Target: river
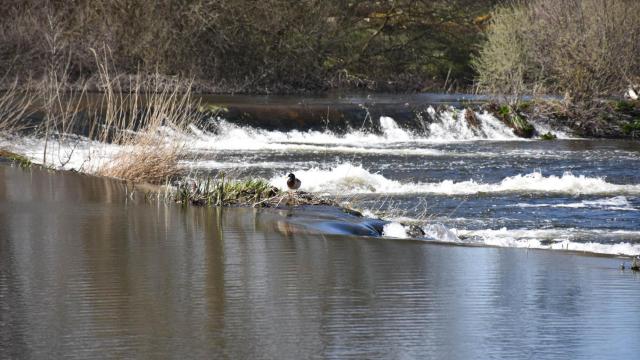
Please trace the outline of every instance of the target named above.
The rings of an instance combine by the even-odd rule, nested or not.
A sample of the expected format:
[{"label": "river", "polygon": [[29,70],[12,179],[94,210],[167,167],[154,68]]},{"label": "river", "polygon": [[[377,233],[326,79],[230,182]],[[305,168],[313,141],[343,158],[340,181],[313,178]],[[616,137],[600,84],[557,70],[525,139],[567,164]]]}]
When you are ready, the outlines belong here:
[{"label": "river", "polygon": [[[534,124],[539,134],[551,131],[558,136],[557,140],[522,139],[496,118],[484,112],[474,113],[479,125],[473,128],[465,119],[465,107],[485,99],[479,97],[427,94],[408,96],[354,96],[322,98],[219,96],[203,99],[224,106],[250,106],[237,113],[262,112],[266,118],[250,121],[225,118],[225,113],[209,118],[205,126],[192,126],[188,132],[179,133],[167,128],[165,138],[183,143],[188,154],[181,163],[194,175],[205,176],[223,171],[230,177],[264,177],[277,187],[284,188],[287,173],[294,173],[302,182],[301,190],[336,198],[372,217],[420,226],[426,234],[420,240],[512,247],[570,250],[613,255],[639,255],[640,249],[640,142],[631,140],[578,139],[565,129],[555,129],[549,124]],[[119,151],[118,147],[80,140],[51,146],[60,167],[84,170]],[[28,154],[36,161],[41,157],[43,146],[40,140],[25,138],[8,144],[9,149]],[[406,239],[406,231],[398,224],[386,229],[385,236]],[[337,114],[346,114],[352,117],[332,119]],[[307,112],[304,122],[295,116]],[[338,113],[322,109],[340,109]]]},{"label": "river", "polygon": [[[558,140],[521,139],[491,114],[476,111],[477,127],[466,121],[465,108],[481,98],[465,99],[443,96],[348,97],[341,99],[219,97],[208,101],[252,107],[235,118],[222,112],[185,131],[161,128],[162,139],[182,145],[187,152],[180,164],[193,176],[262,177],[282,189],[290,171],[302,180],[302,190],[346,202],[366,215],[362,218],[327,207],[280,208],[276,209],[182,207],[134,194],[120,182],[75,173],[25,169],[0,163],[0,352],[3,358],[310,358],[451,358],[632,359],[640,352],[640,277],[629,269],[629,256],[640,254],[640,145],[639,141],[576,138],[570,132],[547,123],[534,124],[539,134],[554,132]],[[48,143],[50,167],[91,172],[125,148],[64,135]],[[41,139],[25,136],[0,139],[0,146],[41,161],[44,144]],[[326,118],[300,120],[300,114],[314,116],[333,106],[340,111],[326,111]],[[409,224],[421,228],[424,236],[407,231]],[[349,121],[337,117],[348,113]]]},{"label": "river", "polygon": [[79,174],[23,169],[0,164],[0,353],[3,358],[230,358],[234,359],[371,358],[633,359],[640,351],[639,275],[617,269],[621,259],[602,256],[585,256],[573,252],[446,244],[429,241],[346,235],[328,235],[302,226],[305,222],[350,221],[347,215],[324,211],[322,216],[305,209],[196,208],[179,206],[130,196],[123,183]]}]

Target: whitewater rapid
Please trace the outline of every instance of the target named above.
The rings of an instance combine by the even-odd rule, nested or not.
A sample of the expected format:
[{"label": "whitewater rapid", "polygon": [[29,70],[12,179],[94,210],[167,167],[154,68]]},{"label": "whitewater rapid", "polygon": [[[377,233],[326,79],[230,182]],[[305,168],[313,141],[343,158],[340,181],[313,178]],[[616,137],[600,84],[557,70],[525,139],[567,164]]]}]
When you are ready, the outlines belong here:
[{"label": "whitewater rapid", "polygon": [[[504,228],[494,229],[470,230],[451,228],[439,223],[422,226],[425,234],[424,239],[445,243],[480,245],[500,247],[571,251],[598,254],[635,256],[640,254],[640,231],[629,231],[585,230],[572,228],[544,229],[510,229]],[[383,236],[401,239],[409,238],[407,228],[398,222],[392,222],[384,226]]]},{"label": "whitewater rapid", "polygon": [[[422,131],[409,130],[391,118],[383,116],[377,119],[377,132],[370,129],[350,129],[340,134],[329,131],[275,131],[237,125],[220,118],[214,119],[205,129],[191,125],[185,132],[163,127],[157,132],[158,144],[179,144],[186,152],[179,163],[192,174],[204,174],[241,169],[243,174],[265,177],[274,186],[284,189],[287,173],[294,172],[303,182],[301,190],[327,196],[352,200],[380,197],[399,205],[403,217],[380,213],[381,205],[374,201],[361,206],[364,213],[391,221],[384,229],[384,236],[401,239],[409,236],[401,222],[417,223],[425,233],[423,240],[495,246],[579,251],[619,255],[640,255],[640,227],[632,224],[634,217],[640,218],[640,180],[634,180],[633,169],[639,162],[638,151],[627,146],[609,147],[597,143],[587,146],[576,144],[571,139],[545,143],[522,139],[500,121],[488,113],[475,113],[480,125],[472,128],[466,120],[465,110],[450,109],[438,112],[430,107]],[[598,221],[605,221],[607,214],[623,225],[619,228],[607,223],[583,230],[568,222],[537,227],[516,217],[507,227],[501,226],[500,218],[480,221],[482,228],[477,228],[477,215],[471,214],[461,220],[439,216],[438,222],[416,216],[411,212],[416,198],[428,198],[432,204],[451,198],[455,207],[473,204],[478,208],[508,209],[535,218],[549,216],[550,211],[583,211],[575,216],[599,216]],[[96,172],[119,154],[136,149],[93,141],[73,135],[48,143],[47,165],[59,169],[72,169],[89,173]],[[36,163],[41,163],[45,144],[41,138],[0,138],[0,147],[25,155]],[[537,124],[539,134],[552,130]],[[558,138],[571,138],[567,134],[556,132]],[[463,202],[454,197],[465,197]]]},{"label": "whitewater rapid", "polygon": [[[307,191],[332,195],[377,193],[390,194],[427,194],[450,195],[468,195],[486,193],[548,193],[578,195],[591,194],[640,194],[640,184],[615,184],[607,182],[606,177],[589,177],[582,175],[574,175],[568,172],[560,176],[554,175],[545,176],[540,172],[534,172],[507,177],[496,183],[484,183],[471,180],[456,182],[452,180],[445,180],[438,182],[405,182],[389,179],[378,173],[374,173],[358,165],[346,163],[327,169],[313,168],[306,170],[296,170],[297,176],[306,180],[304,187]],[[273,185],[282,187],[286,174],[282,173],[273,177],[270,181]]]}]

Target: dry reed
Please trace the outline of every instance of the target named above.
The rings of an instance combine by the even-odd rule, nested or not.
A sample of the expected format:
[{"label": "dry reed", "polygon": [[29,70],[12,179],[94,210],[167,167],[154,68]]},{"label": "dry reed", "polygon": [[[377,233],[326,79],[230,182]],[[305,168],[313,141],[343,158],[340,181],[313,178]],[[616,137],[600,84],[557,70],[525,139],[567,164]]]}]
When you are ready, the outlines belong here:
[{"label": "dry reed", "polygon": [[[112,77],[107,52],[100,58],[94,50],[104,90],[103,100],[101,104],[104,119],[101,123],[95,122],[90,132],[91,137],[101,142],[122,145],[118,154],[97,170],[98,174],[136,182],[161,183],[178,176],[182,171],[178,161],[185,156],[185,150],[178,135],[190,124],[198,121],[196,114],[197,104],[191,97],[190,86],[172,85],[168,87],[162,86],[160,81],[152,81],[152,86],[143,86],[138,79],[124,87],[119,77]],[[131,89],[127,93],[122,88]]]},{"label": "dry reed", "polygon": [[177,143],[157,144],[153,136],[142,136],[131,146],[126,146],[107,163],[98,169],[97,173],[100,175],[122,179],[136,183],[142,183],[161,184],[165,183],[181,174],[181,169],[179,161],[183,154],[183,146]]}]

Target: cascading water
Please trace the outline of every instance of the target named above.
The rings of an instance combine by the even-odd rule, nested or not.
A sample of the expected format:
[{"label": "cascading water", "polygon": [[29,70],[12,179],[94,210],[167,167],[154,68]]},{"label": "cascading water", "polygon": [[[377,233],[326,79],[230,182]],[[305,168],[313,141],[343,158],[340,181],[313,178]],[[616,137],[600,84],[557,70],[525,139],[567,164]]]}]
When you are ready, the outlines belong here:
[{"label": "cascading water", "polygon": [[429,107],[427,112],[432,121],[428,126],[430,139],[436,140],[517,140],[518,138],[511,129],[493,116],[485,112],[479,113],[474,113],[473,116],[478,122],[478,126],[473,126],[467,119],[467,113],[470,109],[458,110],[451,108],[445,111],[437,112],[433,107]]},{"label": "cascading water", "polygon": [[[193,126],[186,134],[168,130],[159,133],[168,141],[181,143],[190,155],[181,160],[183,165],[195,172],[214,173],[235,168],[240,176],[256,176],[268,179],[273,185],[283,188],[286,174],[293,171],[302,181],[302,190],[350,200],[352,204],[368,213],[394,220],[412,221],[422,227],[426,239],[457,243],[476,243],[500,246],[563,249],[615,254],[640,254],[640,175],[634,169],[640,168],[640,145],[632,143],[564,139],[550,142],[524,140],[515,136],[510,128],[488,113],[467,114],[467,110],[428,107],[421,118],[396,120],[388,116],[370,119],[358,128],[345,127],[340,130],[271,130],[239,124],[218,117],[206,130]],[[72,142],[56,144],[57,154],[69,161],[50,165],[88,171],[118,153],[118,147],[75,138]],[[43,142],[33,139],[0,140],[0,146],[25,154],[37,162],[41,157]],[[397,222],[384,228],[386,235],[398,238],[407,237],[408,232]]]}]

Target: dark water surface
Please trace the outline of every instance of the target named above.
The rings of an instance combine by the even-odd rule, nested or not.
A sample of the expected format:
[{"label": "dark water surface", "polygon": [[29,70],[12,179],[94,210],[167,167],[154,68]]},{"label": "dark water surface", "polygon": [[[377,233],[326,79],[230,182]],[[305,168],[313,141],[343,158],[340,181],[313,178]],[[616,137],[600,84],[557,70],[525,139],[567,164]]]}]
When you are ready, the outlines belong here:
[{"label": "dark water surface", "polygon": [[253,209],[217,209],[186,208],[126,199],[123,184],[73,174],[65,175],[0,166],[0,358],[258,358],[281,359],[314,358],[442,358],[636,359],[640,351],[640,276],[617,269],[620,259],[553,251],[441,245],[427,242],[337,235],[312,234],[305,226],[305,210],[258,211]]}]

